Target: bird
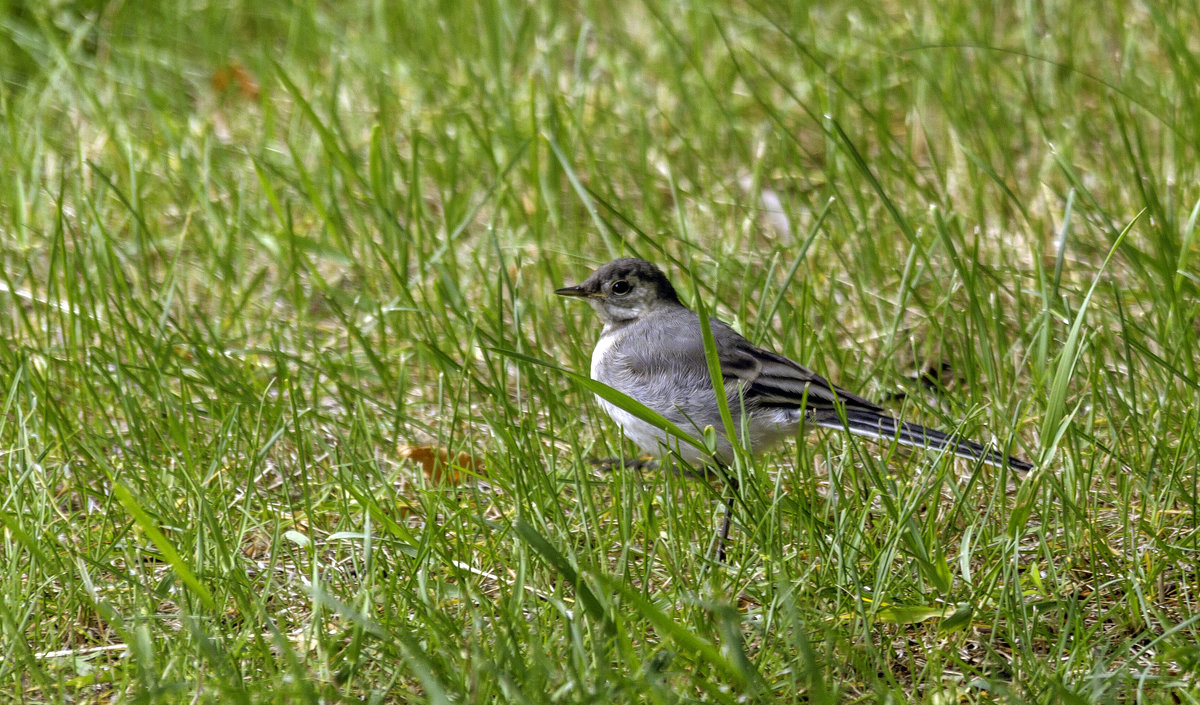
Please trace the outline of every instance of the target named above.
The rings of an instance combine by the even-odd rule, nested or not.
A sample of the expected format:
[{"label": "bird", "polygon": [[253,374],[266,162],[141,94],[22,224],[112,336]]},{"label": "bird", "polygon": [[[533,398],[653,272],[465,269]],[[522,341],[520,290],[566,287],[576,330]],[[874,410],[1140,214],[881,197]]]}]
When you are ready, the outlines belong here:
[{"label": "bird", "polygon": [[[733,442],[727,437],[706,357],[700,316],[683,304],[666,275],[653,263],[637,258],[620,258],[599,267],[580,284],[556,289],[555,295],[585,299],[595,310],[604,325],[591,357],[590,377],[635,399],[685,431],[701,437],[709,427],[715,432],[716,448],[701,448],[673,439],[668,432],[598,396],[599,405],[644,452],[660,456],[673,451],[693,466],[723,469],[733,460]],[[724,322],[708,318],[734,428],[743,436],[738,440],[753,453],[761,452],[794,435],[806,424],[839,429],[881,441],[947,452],[981,463],[1010,468],[1023,474],[1034,468],[1029,462],[986,447],[972,440],[896,419],[876,403],[830,383],[827,379],[787,357],[755,345]],[[728,533],[728,513],[723,533]]]}]

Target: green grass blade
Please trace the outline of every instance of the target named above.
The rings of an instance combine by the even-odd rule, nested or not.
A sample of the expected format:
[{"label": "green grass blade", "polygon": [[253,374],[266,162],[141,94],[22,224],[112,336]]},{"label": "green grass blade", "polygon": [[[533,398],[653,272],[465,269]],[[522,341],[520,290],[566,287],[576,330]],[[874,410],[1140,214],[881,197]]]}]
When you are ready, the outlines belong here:
[{"label": "green grass blade", "polygon": [[1046,466],[1054,456],[1063,432],[1062,426],[1070,422],[1071,416],[1066,415],[1066,400],[1070,382],[1082,353],[1083,343],[1082,329],[1089,304],[1103,273],[1108,266],[1121,244],[1145,211],[1143,210],[1127,224],[1114,241],[1103,263],[1095,275],[1087,293],[1081,303],[1059,355],[1050,389],[1050,393],[1043,419],[1042,430],[1043,446],[1038,465]]},{"label": "green grass blade", "polygon": [[163,558],[193,595],[199,599],[205,608],[215,611],[216,605],[209,591],[199,580],[149,515],[139,504],[128,489],[119,482],[114,482],[112,488],[113,493],[135,522],[160,552]]}]

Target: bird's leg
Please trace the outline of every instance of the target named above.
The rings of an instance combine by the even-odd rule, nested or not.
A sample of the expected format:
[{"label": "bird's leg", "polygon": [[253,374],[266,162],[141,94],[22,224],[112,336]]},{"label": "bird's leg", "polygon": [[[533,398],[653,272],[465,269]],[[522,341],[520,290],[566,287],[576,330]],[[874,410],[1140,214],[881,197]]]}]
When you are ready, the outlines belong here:
[{"label": "bird's leg", "polygon": [[652,469],[658,467],[658,460],[650,455],[643,455],[636,458],[589,458],[589,462],[603,472],[611,472],[621,467],[628,469],[640,471]]},{"label": "bird's leg", "polygon": [[724,483],[726,496],[725,511],[717,543],[717,561],[723,565],[726,561],[726,547],[730,531],[732,514],[739,486],[737,479],[728,473],[727,468],[718,465],[717,471]]},{"label": "bird's leg", "polygon": [[726,499],[726,506],[720,534],[718,541],[718,545],[717,558],[718,562],[724,564],[726,561],[726,545],[730,531],[731,521],[735,498],[734,493],[731,488]]}]

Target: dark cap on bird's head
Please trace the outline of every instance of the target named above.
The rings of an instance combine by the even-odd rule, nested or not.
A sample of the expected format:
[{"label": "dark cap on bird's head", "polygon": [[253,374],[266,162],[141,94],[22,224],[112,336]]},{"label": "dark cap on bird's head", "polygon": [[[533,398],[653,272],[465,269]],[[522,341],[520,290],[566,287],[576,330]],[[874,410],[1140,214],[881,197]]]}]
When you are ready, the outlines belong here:
[{"label": "dark cap on bird's head", "polygon": [[[557,289],[554,293],[565,296],[586,297],[598,296],[602,297],[629,295],[633,287],[642,286],[658,294],[657,298],[664,298],[678,302],[678,296],[674,288],[661,270],[653,264],[645,260],[634,258],[621,258],[609,262],[599,268],[580,285]],[[613,285],[619,285],[614,292]]]},{"label": "dark cap on bird's head", "polygon": [[606,323],[632,320],[646,312],[660,306],[681,306],[677,293],[663,272],[650,262],[634,258],[622,258],[610,262],[600,267],[582,283],[576,286],[560,288],[554,292],[559,295],[584,298],[598,311]]}]

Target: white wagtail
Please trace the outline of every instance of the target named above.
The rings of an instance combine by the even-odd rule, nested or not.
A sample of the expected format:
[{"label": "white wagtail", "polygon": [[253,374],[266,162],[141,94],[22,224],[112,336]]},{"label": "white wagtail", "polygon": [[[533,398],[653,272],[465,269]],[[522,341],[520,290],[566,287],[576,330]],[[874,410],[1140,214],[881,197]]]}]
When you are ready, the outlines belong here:
[{"label": "white wagtail", "polygon": [[[604,325],[591,359],[591,377],[641,402],[681,428],[700,437],[708,426],[716,431],[717,447],[714,455],[671,439],[663,430],[599,398],[600,405],[641,449],[659,455],[669,447],[695,466],[720,466],[732,459],[732,447],[724,428],[707,364],[699,316],[683,304],[663,272],[645,260],[627,258],[610,261],[577,286],[556,289],[555,294],[583,298],[597,311]],[[895,419],[877,404],[833,385],[814,372],[785,357],[756,346],[724,323],[709,319],[735,429],[747,436],[740,440],[752,451],[761,451],[798,432],[805,422],[905,445],[948,451],[967,459],[1024,472],[1033,468],[1028,462],[987,448],[976,442]],[[722,533],[728,535],[728,514]]]}]

